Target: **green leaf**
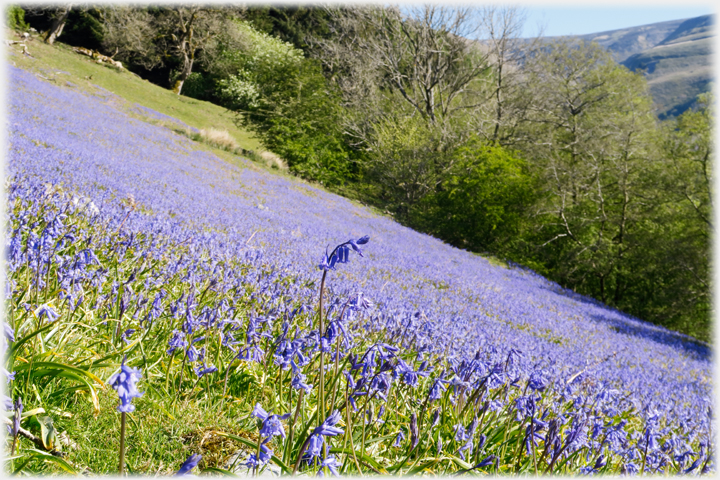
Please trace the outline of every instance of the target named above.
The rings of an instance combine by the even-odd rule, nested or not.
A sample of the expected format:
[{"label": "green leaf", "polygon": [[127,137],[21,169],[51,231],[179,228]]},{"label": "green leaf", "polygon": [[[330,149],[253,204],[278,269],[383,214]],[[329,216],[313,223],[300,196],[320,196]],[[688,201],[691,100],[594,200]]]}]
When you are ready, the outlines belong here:
[{"label": "green leaf", "polygon": [[431,457],[427,459],[428,461],[420,465],[415,466],[403,474],[406,475],[414,475],[419,473],[425,469],[431,467],[440,462],[444,458],[433,458]]},{"label": "green leaf", "polygon": [[[388,471],[383,467],[375,460],[371,457],[365,454],[355,451],[354,454],[358,459],[375,469],[378,473],[386,475],[388,474]],[[350,448],[346,448],[336,447],[330,449],[330,453],[342,453],[351,456],[353,455],[353,450]]]},{"label": "green leaf", "polygon": [[12,356],[15,351],[21,346],[40,333],[52,327],[54,324],[51,323],[40,328],[32,332],[26,336],[19,340],[15,342],[13,342],[12,346],[8,349],[7,356],[8,358]]},{"label": "green leaf", "polygon": [[53,450],[55,442],[56,435],[55,434],[55,430],[52,418],[48,416],[38,417],[41,429],[41,437],[44,447],[48,450]]}]

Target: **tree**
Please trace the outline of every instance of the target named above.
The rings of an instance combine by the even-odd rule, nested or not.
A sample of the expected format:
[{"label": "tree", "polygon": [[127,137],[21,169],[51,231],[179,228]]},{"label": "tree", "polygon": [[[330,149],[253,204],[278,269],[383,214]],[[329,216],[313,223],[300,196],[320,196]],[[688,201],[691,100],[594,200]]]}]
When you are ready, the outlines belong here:
[{"label": "tree", "polygon": [[656,217],[657,204],[652,198],[656,193],[658,155],[654,148],[655,122],[644,78],[616,64],[607,52],[596,44],[578,43],[557,43],[537,55],[529,67],[532,71],[530,82],[535,100],[527,127],[530,141],[523,147],[544,185],[537,215],[537,253],[552,276],[564,284],[612,305],[624,305],[626,294],[636,275],[626,268],[629,257],[642,253],[638,251],[644,240],[646,222]]},{"label": "tree", "polygon": [[316,180],[328,185],[337,185],[349,180],[352,174],[351,153],[344,142],[340,121],[342,110],[336,89],[327,82],[317,61],[304,58],[302,51],[283,41],[254,29],[245,22],[238,22],[237,27],[245,36],[249,45],[242,51],[228,51],[214,63],[213,71],[223,68],[224,75],[217,77],[217,95],[224,106],[237,112],[239,121],[247,128],[255,131],[267,147],[284,158],[292,171],[306,178]]},{"label": "tree", "polygon": [[198,61],[207,65],[215,59],[219,37],[231,38],[234,25],[231,20],[238,13],[231,9],[206,7],[195,5],[186,6],[141,8],[131,7],[110,7],[105,15],[106,34],[104,40],[105,49],[117,51],[120,58],[127,58],[149,70],[158,66],[168,64],[175,68],[171,88],[178,95],[182,93],[183,85],[190,75]]},{"label": "tree", "polygon": [[497,145],[485,142],[475,135],[471,140],[452,153],[455,158],[452,169],[445,178],[437,191],[427,195],[411,213],[411,224],[456,246],[478,252],[490,252],[495,255],[506,257],[511,251],[511,247],[524,232],[531,208],[535,200],[535,180],[529,172],[527,162],[514,152]]},{"label": "tree", "polygon": [[[377,105],[374,97],[385,94],[396,95],[398,100],[409,106],[413,112],[432,125],[442,125],[454,114],[461,113],[469,106],[462,102],[462,95],[471,83],[487,69],[486,57],[469,38],[476,30],[471,8],[428,6],[409,9],[407,16],[398,8],[373,7],[337,9],[331,11],[332,17],[331,27],[336,33],[331,40],[316,42],[319,53],[331,77],[339,83],[348,105],[365,110]],[[349,127],[361,142],[366,137],[360,124]]]},{"label": "tree", "polygon": [[6,13],[6,17],[8,28],[16,30],[20,30],[24,31],[29,29],[29,25],[25,21],[25,12],[23,8],[17,5],[8,5]]},{"label": "tree", "polygon": [[71,4],[66,4],[56,9],[51,27],[46,33],[44,39],[45,43],[52,45],[55,41],[62,33],[64,27],[71,10],[72,6]]},{"label": "tree", "polygon": [[482,9],[478,16],[482,31],[480,43],[488,54],[489,74],[484,78],[477,101],[478,109],[472,119],[478,133],[489,142],[512,147],[520,140],[516,137],[522,130],[518,127],[526,119],[529,107],[532,102],[532,96],[528,94],[531,90],[527,84],[527,77],[524,67],[526,61],[536,55],[542,44],[540,36],[529,39],[521,38],[525,17],[523,11],[515,8],[500,8],[496,6],[489,6]]}]

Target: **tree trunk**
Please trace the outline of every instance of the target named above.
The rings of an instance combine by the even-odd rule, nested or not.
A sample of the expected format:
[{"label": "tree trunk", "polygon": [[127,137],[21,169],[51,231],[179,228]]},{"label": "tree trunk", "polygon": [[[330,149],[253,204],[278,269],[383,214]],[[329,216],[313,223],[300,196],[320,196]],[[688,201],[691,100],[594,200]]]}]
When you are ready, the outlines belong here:
[{"label": "tree trunk", "polygon": [[53,23],[51,28],[48,32],[45,38],[45,43],[52,45],[54,42],[61,34],[71,9],[71,5],[67,5],[60,13]]},{"label": "tree trunk", "polygon": [[185,52],[183,64],[183,68],[180,73],[178,78],[175,83],[173,87],[173,93],[180,95],[184,83],[187,79],[192,71],[192,67],[194,62],[194,53],[189,55]]}]

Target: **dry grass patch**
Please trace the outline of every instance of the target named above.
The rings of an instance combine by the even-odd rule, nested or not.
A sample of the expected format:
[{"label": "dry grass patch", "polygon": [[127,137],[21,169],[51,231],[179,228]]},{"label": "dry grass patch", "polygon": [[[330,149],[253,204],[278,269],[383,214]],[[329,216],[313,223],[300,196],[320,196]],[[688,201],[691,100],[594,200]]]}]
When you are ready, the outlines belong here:
[{"label": "dry grass patch", "polygon": [[235,151],[241,148],[240,147],[234,138],[229,134],[227,130],[222,130],[212,128],[208,129],[200,129],[200,135],[204,142],[221,149],[228,151]]},{"label": "dry grass patch", "polygon": [[265,162],[269,167],[282,170],[286,170],[288,169],[287,165],[282,158],[275,154],[271,152],[267,151],[262,151],[259,155]]}]

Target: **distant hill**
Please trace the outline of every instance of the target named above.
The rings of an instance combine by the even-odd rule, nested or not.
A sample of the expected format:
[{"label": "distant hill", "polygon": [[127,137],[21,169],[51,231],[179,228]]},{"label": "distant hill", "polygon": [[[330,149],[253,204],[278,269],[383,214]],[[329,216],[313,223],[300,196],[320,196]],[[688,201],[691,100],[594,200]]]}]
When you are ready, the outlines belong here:
[{"label": "distant hill", "polygon": [[[715,19],[713,15],[707,15],[694,18],[677,20],[584,35],[573,37],[588,41],[595,41],[609,50],[617,61],[633,71],[645,71],[659,118],[663,119],[679,115],[695,104],[697,95],[709,91],[713,79],[712,52]],[[569,37],[546,37],[548,41],[556,40]]]}]

